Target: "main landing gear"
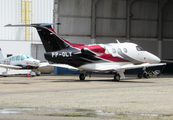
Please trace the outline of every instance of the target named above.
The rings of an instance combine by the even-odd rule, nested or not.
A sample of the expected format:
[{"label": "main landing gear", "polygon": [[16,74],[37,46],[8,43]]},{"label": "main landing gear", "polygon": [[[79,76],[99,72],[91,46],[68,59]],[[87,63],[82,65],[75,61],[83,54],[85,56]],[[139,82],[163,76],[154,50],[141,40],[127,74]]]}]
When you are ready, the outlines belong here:
[{"label": "main landing gear", "polygon": [[[81,74],[80,72],[79,79],[82,81],[86,79],[84,78],[88,75],[87,74],[86,72],[82,72]],[[119,81],[121,77],[119,73],[115,73],[113,81]]]},{"label": "main landing gear", "polygon": [[85,80],[85,78],[87,75],[87,73],[85,72],[81,73],[80,72],[79,79],[81,80]]},{"label": "main landing gear", "polygon": [[148,71],[144,71],[143,73],[139,73],[138,76],[139,79],[143,78],[142,77],[146,78],[150,78],[150,76],[154,76],[159,77],[161,73],[160,70],[151,71],[150,69],[150,71],[146,72]]},{"label": "main landing gear", "polygon": [[117,72],[114,76],[114,80],[113,78],[114,81],[119,81],[121,77]]},{"label": "main landing gear", "polygon": [[30,72],[30,76],[35,77],[36,75],[39,76],[41,75],[41,72],[36,69],[35,69]]}]

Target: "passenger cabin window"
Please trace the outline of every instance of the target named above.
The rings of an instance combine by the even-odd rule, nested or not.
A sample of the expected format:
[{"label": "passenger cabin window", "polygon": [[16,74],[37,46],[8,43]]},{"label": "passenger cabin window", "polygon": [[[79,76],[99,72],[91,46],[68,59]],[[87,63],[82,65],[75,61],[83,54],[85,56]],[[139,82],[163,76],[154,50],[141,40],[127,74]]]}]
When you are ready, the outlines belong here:
[{"label": "passenger cabin window", "polygon": [[143,48],[139,46],[136,46],[136,49],[139,51],[143,51]]},{"label": "passenger cabin window", "polygon": [[17,56],[16,59],[18,61],[20,61],[20,56]]},{"label": "passenger cabin window", "polygon": [[127,54],[127,49],[126,48],[123,49],[125,54],[126,52]]},{"label": "passenger cabin window", "polygon": [[112,51],[115,55],[116,51],[114,48],[113,49],[112,47]]},{"label": "passenger cabin window", "polygon": [[12,57],[12,61],[15,61],[16,59],[16,57]]}]

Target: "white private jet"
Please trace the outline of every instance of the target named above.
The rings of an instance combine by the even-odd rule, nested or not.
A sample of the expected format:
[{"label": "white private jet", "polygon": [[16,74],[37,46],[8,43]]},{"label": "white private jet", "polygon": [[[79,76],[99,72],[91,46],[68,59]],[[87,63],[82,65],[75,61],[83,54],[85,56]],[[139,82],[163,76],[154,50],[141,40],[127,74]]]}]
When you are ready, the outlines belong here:
[{"label": "white private jet", "polygon": [[[86,71],[103,72],[115,72],[114,79],[114,80],[119,81],[120,77],[125,78],[124,71],[128,69],[143,68],[145,69],[146,67],[159,66],[167,64],[165,63],[160,63],[161,60],[156,56],[148,52],[143,50],[139,45],[132,43],[120,43],[117,39],[117,43],[101,44],[86,45],[82,44],[71,43],[64,39],[58,36],[52,28],[51,25],[61,24],[59,23],[48,24],[42,23],[38,23],[40,24],[18,25],[13,25],[9,24],[4,27],[18,27],[27,26],[35,27],[40,37],[46,52],[44,55],[47,60],[56,63],[67,64],[67,68],[71,70],[80,70],[80,74],[79,76],[80,80],[84,80],[86,76]],[[149,76],[145,73],[145,70],[143,74],[138,75],[139,77],[142,75],[145,77]]]},{"label": "white private jet", "polygon": [[6,72],[2,72],[2,75],[6,77],[8,74],[8,70],[11,69],[22,70],[20,69],[31,70],[30,75],[33,76],[37,75],[38,77],[41,73],[41,72],[37,70],[40,65],[40,60],[34,59],[29,55],[27,54],[21,54],[15,55],[5,58],[3,57],[1,49],[0,50],[0,67],[6,68]]}]

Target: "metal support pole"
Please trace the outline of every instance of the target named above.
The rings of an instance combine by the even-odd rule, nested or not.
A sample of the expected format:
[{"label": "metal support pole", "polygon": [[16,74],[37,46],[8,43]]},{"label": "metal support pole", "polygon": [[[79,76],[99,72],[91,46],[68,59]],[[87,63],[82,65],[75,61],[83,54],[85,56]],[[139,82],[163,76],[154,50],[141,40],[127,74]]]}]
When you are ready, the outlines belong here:
[{"label": "metal support pole", "polygon": [[167,0],[159,0],[158,9],[158,54],[159,58],[162,58],[162,36],[163,38],[162,34],[163,28],[163,24],[161,23],[163,23],[162,19],[163,21],[162,16],[163,7],[167,2]]},{"label": "metal support pole", "polygon": [[91,14],[91,35],[92,43],[95,44],[96,42],[96,4],[98,0],[92,0]]},{"label": "metal support pole", "polygon": [[[53,21],[54,23],[59,22],[58,8],[59,4],[59,0],[54,0],[54,4],[53,17]],[[55,25],[53,27],[55,31],[55,32],[59,34],[59,26]]]},{"label": "metal support pole", "polygon": [[131,24],[130,20],[132,16],[131,11],[131,6],[134,1],[135,0],[126,0],[126,38],[129,43],[130,39],[130,24]]}]

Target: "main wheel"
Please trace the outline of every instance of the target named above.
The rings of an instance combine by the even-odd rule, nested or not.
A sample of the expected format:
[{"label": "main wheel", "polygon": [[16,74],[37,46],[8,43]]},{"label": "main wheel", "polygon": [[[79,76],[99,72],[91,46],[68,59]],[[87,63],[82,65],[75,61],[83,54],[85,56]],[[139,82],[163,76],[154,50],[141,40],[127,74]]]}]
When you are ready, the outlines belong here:
[{"label": "main wheel", "polygon": [[41,74],[40,70],[39,72],[38,70],[36,73],[37,76],[40,76]]},{"label": "main wheel", "polygon": [[85,74],[81,73],[79,76],[80,81],[81,80],[85,80]]},{"label": "main wheel", "polygon": [[114,77],[114,81],[119,81],[120,79],[120,75],[119,74],[115,74]]},{"label": "main wheel", "polygon": [[143,78],[142,77],[142,73],[139,73],[138,76],[139,79]]},{"label": "main wheel", "polygon": [[35,77],[36,75],[36,73],[32,71],[30,72],[30,76]]}]

